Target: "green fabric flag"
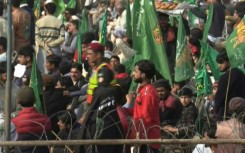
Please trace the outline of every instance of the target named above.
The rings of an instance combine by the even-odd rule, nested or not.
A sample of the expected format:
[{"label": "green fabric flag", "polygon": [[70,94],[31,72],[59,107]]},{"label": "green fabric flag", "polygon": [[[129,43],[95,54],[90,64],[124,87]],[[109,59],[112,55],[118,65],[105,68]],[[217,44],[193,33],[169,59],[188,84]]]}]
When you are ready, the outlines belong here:
[{"label": "green fabric flag", "polygon": [[57,17],[65,11],[65,4],[63,0],[53,0],[53,1],[56,5],[56,11],[54,15],[55,16]]},{"label": "green fabric flag", "polygon": [[131,20],[132,16],[130,8],[130,4],[129,0],[127,2],[126,15],[126,19],[127,29],[126,34],[128,38],[132,38],[132,24]]},{"label": "green fabric flag", "polygon": [[76,0],[70,0],[66,5],[65,3],[65,8],[75,8],[76,6]]},{"label": "green fabric flag", "polygon": [[156,68],[159,72],[165,79],[169,80],[169,81],[172,86],[172,80],[169,69],[168,61],[162,35],[158,21],[157,17],[153,0],[136,0],[138,1],[134,1],[133,12],[133,26],[132,24],[133,32],[133,47],[135,51],[136,49],[136,54],[134,58],[134,63],[142,59],[146,59],[150,60],[155,64]]},{"label": "green fabric flag", "polygon": [[215,80],[219,80],[219,79],[221,75],[221,73],[218,67],[218,65],[216,61],[216,57],[217,57],[219,53],[209,45],[206,43],[202,41],[200,41],[201,47],[201,55],[199,59],[196,67],[199,69],[202,69],[203,65],[204,65],[208,64],[213,75],[215,79]]},{"label": "green fabric flag", "polygon": [[207,51],[207,63],[210,68],[211,71],[213,75],[215,80],[219,80],[219,79],[221,75],[221,73],[219,69],[218,65],[216,61],[216,59],[219,53],[209,45],[206,43],[201,42],[204,43],[201,45],[208,45],[207,49],[206,53]]},{"label": "green fabric flag", "polygon": [[32,68],[30,82],[29,86],[32,87],[35,95],[35,106],[38,111],[38,112],[43,113],[45,113],[45,110],[42,102],[40,98],[40,95],[42,95],[43,88],[42,87],[42,80],[40,70],[39,72],[38,67],[36,61],[36,57],[34,53],[33,55],[33,57]]},{"label": "green fabric flag", "polygon": [[177,41],[176,54],[176,58],[175,75],[175,81],[180,82],[189,79],[195,75],[192,59],[188,45],[187,40],[185,29],[183,25],[183,21],[181,16],[179,16],[178,19],[179,23],[178,24],[178,30]]},{"label": "green fabric flag", "polygon": [[203,95],[207,95],[212,93],[212,83],[209,75],[206,69],[206,67],[204,64],[201,69],[198,72],[196,76],[196,81],[197,95],[198,97]]},{"label": "green fabric flag", "polygon": [[101,44],[105,45],[107,40],[107,24],[108,10],[106,9],[104,14],[102,23],[102,27],[100,32],[99,41]]},{"label": "green fabric flag", "polygon": [[82,63],[82,46],[81,48],[82,42],[82,33],[88,32],[89,30],[89,24],[88,20],[87,11],[86,9],[83,9],[82,15],[82,19],[79,22],[79,26],[77,40],[78,57],[78,63]]},{"label": "green fabric flag", "polygon": [[39,19],[41,14],[41,10],[40,6],[41,8],[40,0],[35,0],[34,3],[34,7],[33,8],[34,14],[36,19]]},{"label": "green fabric flag", "polygon": [[[77,35],[77,43],[78,57],[78,61],[77,62],[81,64],[82,62],[82,45],[81,47],[82,43],[82,42],[81,38],[82,40],[81,35],[82,34],[80,28],[79,31]],[[78,23],[81,24],[81,22]]]},{"label": "green fabric flag", "polygon": [[213,4],[210,4],[209,6],[207,18],[206,22],[204,26],[203,35],[202,41],[206,42],[207,41],[208,33],[212,23],[213,15]]},{"label": "green fabric flag", "polygon": [[198,22],[199,18],[190,11],[189,10],[187,14],[190,27],[197,28],[198,28],[197,20]]},{"label": "green fabric flag", "polygon": [[226,42],[226,48],[230,63],[232,67],[237,67],[243,65],[241,64],[245,64],[245,15],[242,20],[240,22],[235,28],[231,35],[228,38]]},{"label": "green fabric flag", "polygon": [[88,32],[89,30],[89,26],[88,13],[87,9],[84,8],[82,13],[82,17],[80,26],[79,27],[79,31],[82,33]]}]

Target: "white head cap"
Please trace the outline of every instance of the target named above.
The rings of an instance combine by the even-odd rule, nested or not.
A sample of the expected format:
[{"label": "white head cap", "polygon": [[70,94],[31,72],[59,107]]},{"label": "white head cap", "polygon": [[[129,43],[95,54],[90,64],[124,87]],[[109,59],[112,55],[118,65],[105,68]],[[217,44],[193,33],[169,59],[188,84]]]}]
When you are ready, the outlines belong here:
[{"label": "white head cap", "polygon": [[72,15],[71,18],[71,20],[80,20],[80,18],[78,16],[74,15]]},{"label": "white head cap", "polygon": [[45,3],[45,5],[50,3],[54,3],[55,4],[53,0],[46,0]]}]

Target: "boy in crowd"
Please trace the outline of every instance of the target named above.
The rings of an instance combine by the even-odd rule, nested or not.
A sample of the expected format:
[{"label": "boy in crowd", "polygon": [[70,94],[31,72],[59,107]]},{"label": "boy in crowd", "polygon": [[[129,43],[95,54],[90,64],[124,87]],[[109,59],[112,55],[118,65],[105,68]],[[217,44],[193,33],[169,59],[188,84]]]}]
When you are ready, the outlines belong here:
[{"label": "boy in crowd", "polygon": [[21,48],[18,53],[18,59],[17,57],[18,64],[23,65],[27,66],[26,67],[26,69],[23,76],[19,79],[18,79],[16,83],[17,83],[18,86],[22,86],[23,84],[28,85],[29,85],[32,69],[32,66],[33,56],[35,52],[33,48],[30,46],[26,46],[28,47]]},{"label": "boy in crowd", "polygon": [[55,83],[56,83],[59,77],[60,77],[59,66],[59,65],[61,61],[61,57],[57,55],[53,54],[49,55],[46,58],[46,68],[48,72],[49,75],[51,75]]},{"label": "boy in crowd", "polygon": [[226,51],[222,51],[217,57],[216,60],[218,64],[218,66],[220,70],[224,74],[220,77],[219,82],[220,82],[218,88],[214,101],[215,105],[215,111],[217,115],[217,119],[220,120],[226,119],[232,115],[228,113],[229,107],[229,101],[234,97],[240,97],[245,98],[245,76],[243,72],[237,68],[231,68],[231,67],[228,56]]},{"label": "boy in crowd", "polygon": [[192,90],[186,87],[185,87],[181,89],[179,94],[180,98],[180,101],[183,107],[180,119],[177,123],[175,127],[171,126],[168,125],[164,127],[164,130],[169,132],[174,133],[177,138],[181,138],[192,139],[192,136],[193,138],[195,132],[194,131],[195,122],[197,118],[198,114],[198,111],[196,107],[192,101]]}]

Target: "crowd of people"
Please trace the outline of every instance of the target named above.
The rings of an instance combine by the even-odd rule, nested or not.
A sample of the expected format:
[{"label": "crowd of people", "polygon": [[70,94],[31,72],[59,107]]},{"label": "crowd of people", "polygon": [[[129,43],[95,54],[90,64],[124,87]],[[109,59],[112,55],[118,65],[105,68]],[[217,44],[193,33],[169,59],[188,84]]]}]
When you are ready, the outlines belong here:
[{"label": "crowd of people", "polygon": [[[152,61],[145,59],[141,59],[135,62],[131,71],[124,64],[137,53],[133,45],[133,40],[127,36],[127,24],[126,15],[127,4],[133,13],[134,0],[86,0],[83,8],[83,12],[88,20],[88,30],[80,34],[81,21],[85,20],[77,7],[71,8],[67,7],[59,16],[55,16],[59,4],[53,0],[40,1],[43,12],[36,17],[34,11],[34,0],[12,0],[12,27],[7,26],[6,9],[2,0],[0,1],[0,104],[1,114],[0,123],[3,128],[4,119],[4,105],[7,79],[12,79],[11,122],[11,141],[34,140],[79,140],[102,139],[194,139],[245,139],[245,133],[245,80],[244,65],[238,68],[232,67],[226,51],[225,42],[227,38],[244,17],[245,11],[245,1],[214,0],[196,1],[197,8],[186,9],[182,16],[193,67],[197,71],[197,64],[202,53],[200,41],[203,37],[204,25],[207,19],[206,9],[209,4],[213,4],[213,17],[207,37],[207,44],[218,51],[216,62],[222,74],[219,79],[215,80],[209,66],[205,66],[212,80],[212,93],[198,96],[195,83],[195,77],[179,82],[167,80],[159,73]],[[138,152],[142,153],[175,152],[198,152],[233,153],[245,151],[245,145],[227,144],[204,146],[180,145],[162,146],[158,144],[144,145],[105,145],[51,146],[47,144],[47,146],[13,147],[12,152],[28,153],[32,152],[39,153],[59,153],[63,152],[88,153],[123,153]],[[178,29],[175,22],[170,23],[171,14],[161,12],[156,12],[162,35],[171,75],[174,79],[175,72],[177,37]],[[7,78],[7,41],[12,41],[13,46],[12,57],[12,78]],[[37,96],[30,84],[33,83],[32,74],[37,72],[41,74],[42,84],[42,92]],[[100,33],[103,29],[103,20],[106,9],[108,14],[107,19],[107,39],[104,45],[99,40]],[[12,28],[13,40],[7,40],[7,28]],[[195,24],[191,23],[190,18],[186,12],[190,12],[196,16]],[[135,83],[139,87],[133,92],[131,88]],[[4,140],[3,129],[1,127],[1,139]],[[41,105],[37,105],[37,97],[41,100]],[[73,0],[64,0],[64,5]],[[38,70],[34,72],[36,65]],[[79,47],[82,51],[81,55]]]}]

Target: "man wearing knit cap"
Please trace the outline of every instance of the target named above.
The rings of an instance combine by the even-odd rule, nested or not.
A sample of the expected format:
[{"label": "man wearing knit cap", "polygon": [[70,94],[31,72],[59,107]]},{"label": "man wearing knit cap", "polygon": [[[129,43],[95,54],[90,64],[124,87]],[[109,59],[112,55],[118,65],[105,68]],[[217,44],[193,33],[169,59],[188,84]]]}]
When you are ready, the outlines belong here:
[{"label": "man wearing knit cap", "polygon": [[[231,119],[217,123],[217,129],[215,135],[216,138],[219,139],[244,139],[245,137],[245,132],[244,134],[245,128],[244,120],[245,104],[245,99],[240,97],[235,97],[231,99],[229,103],[229,113],[233,114]],[[244,145],[228,144],[220,144],[218,145],[217,146],[217,150],[214,151],[218,153],[231,153],[244,152],[245,148],[245,146]]]},{"label": "man wearing knit cap", "polygon": [[87,103],[91,105],[93,94],[94,89],[97,87],[100,80],[98,80],[98,77],[101,75],[105,75],[105,76],[107,75],[103,73],[106,72],[102,69],[111,69],[111,68],[108,63],[103,62],[104,57],[104,53],[105,47],[99,43],[97,42],[93,42],[89,44],[87,52],[87,56],[88,62],[90,65],[94,65],[92,69],[93,71],[93,72],[89,80],[88,92],[87,97]]},{"label": "man wearing knit cap", "polygon": [[45,16],[40,19],[36,22],[35,37],[37,44],[39,48],[37,55],[37,62],[39,69],[42,73],[47,73],[47,69],[45,68],[46,60],[46,56],[51,54],[55,54],[56,55],[61,56],[61,50],[60,46],[63,42],[65,38],[65,34],[64,25],[63,25],[61,20],[57,19],[54,15],[56,11],[56,7],[55,3],[51,0],[47,0],[45,3],[44,8],[45,12]]},{"label": "man wearing knit cap", "polygon": [[[18,90],[17,95],[17,103],[21,105],[22,109],[21,109],[16,117],[12,119],[12,121],[15,125],[18,136],[17,141],[32,140],[42,140],[46,139],[42,137],[45,132],[47,134],[51,132],[51,124],[49,118],[45,115],[38,112],[37,111],[35,107],[33,107],[35,102],[35,97],[34,92],[32,88],[27,86],[23,86]],[[36,153],[41,153],[48,152],[48,147],[46,146],[39,147],[35,146],[31,146],[29,147],[18,147],[18,152],[33,152],[34,149]]]}]

